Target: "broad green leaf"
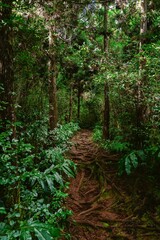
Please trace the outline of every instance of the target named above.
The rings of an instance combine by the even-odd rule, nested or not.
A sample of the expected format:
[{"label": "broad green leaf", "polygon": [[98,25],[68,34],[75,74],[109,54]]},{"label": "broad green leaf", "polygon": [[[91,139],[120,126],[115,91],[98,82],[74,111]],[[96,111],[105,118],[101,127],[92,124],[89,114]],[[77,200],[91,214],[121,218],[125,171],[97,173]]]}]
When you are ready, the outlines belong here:
[{"label": "broad green leaf", "polygon": [[42,179],[38,179],[39,182],[43,190],[44,188],[45,190],[45,185],[43,180]]},{"label": "broad green leaf", "polygon": [[53,176],[51,179],[51,176],[47,177],[46,175],[46,180],[48,184],[49,189],[50,187],[51,192],[54,192],[55,190],[53,182]]},{"label": "broad green leaf", "polygon": [[138,165],[138,159],[135,153],[133,151],[129,156],[134,167],[135,169]]},{"label": "broad green leaf", "polygon": [[60,229],[56,228],[52,228],[54,227],[50,228],[50,232],[52,237],[60,237]]},{"label": "broad green leaf", "polygon": [[22,231],[20,236],[20,240],[32,240],[32,239],[31,235],[29,231]]},{"label": "broad green leaf", "polygon": [[1,222],[0,223],[0,231],[4,229],[6,225],[5,223]]},{"label": "broad green leaf", "polygon": [[0,207],[0,214],[6,214],[6,211],[4,207]]},{"label": "broad green leaf", "polygon": [[55,172],[54,176],[56,181],[61,185],[63,186],[63,180],[61,175],[57,172]]},{"label": "broad green leaf", "polygon": [[53,238],[51,236],[46,230],[34,228],[35,234],[37,236],[38,240],[52,240]]},{"label": "broad green leaf", "polygon": [[8,240],[10,239],[6,236],[0,236],[0,239],[3,240]]},{"label": "broad green leaf", "polygon": [[127,174],[130,175],[131,171],[131,166],[130,159],[131,158],[127,157],[125,159],[125,169]]},{"label": "broad green leaf", "polygon": [[69,167],[67,163],[64,163],[62,167],[63,171],[65,172],[67,176],[72,177],[76,176],[75,175],[70,166]]},{"label": "broad green leaf", "polygon": [[140,150],[135,153],[140,157],[141,160],[145,160],[146,156],[143,150]]}]

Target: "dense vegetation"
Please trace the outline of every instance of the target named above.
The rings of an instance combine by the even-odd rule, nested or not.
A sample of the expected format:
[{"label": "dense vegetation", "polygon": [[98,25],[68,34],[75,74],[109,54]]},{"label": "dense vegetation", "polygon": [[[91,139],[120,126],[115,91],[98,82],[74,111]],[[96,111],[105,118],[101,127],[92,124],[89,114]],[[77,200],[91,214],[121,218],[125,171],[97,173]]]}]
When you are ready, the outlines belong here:
[{"label": "dense vegetation", "polygon": [[[1,0],[0,6],[0,131],[0,226],[0,239],[58,239],[63,233],[67,217],[72,213],[63,206],[63,202],[67,195],[66,190],[69,184],[69,178],[75,175],[75,164],[63,156],[70,146],[69,139],[79,127],[84,128],[94,129],[94,138],[102,147],[108,151],[120,153],[119,172],[122,178],[126,174],[150,185],[147,189],[156,203],[160,200],[159,178],[160,162],[160,117],[160,66],[160,3],[156,0],[148,0],[74,1],[49,1],[25,1]],[[160,212],[160,208],[158,204],[156,211]]]}]

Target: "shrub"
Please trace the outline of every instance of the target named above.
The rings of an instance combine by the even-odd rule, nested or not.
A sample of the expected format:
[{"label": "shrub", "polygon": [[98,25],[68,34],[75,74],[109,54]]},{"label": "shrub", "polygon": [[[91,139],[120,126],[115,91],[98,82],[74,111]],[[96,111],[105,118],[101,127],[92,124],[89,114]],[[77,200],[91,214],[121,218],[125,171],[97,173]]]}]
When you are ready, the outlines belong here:
[{"label": "shrub", "polygon": [[41,146],[38,151],[34,152],[34,146],[28,143],[25,143],[23,138],[10,141],[11,131],[0,133],[0,150],[1,166],[0,173],[1,177],[0,182],[1,189],[0,202],[0,211],[1,215],[0,230],[0,238],[5,240],[20,239],[35,239],[35,237],[40,240],[45,239],[58,239],[61,235],[67,217],[72,213],[63,206],[64,199],[68,196],[65,190],[69,187],[68,178],[75,176],[76,167],[74,163],[68,159],[65,160],[64,153],[68,148],[68,140],[79,127],[75,124],[72,123],[65,126],[60,126],[53,132],[56,143],[56,148],[50,145],[43,150]]}]

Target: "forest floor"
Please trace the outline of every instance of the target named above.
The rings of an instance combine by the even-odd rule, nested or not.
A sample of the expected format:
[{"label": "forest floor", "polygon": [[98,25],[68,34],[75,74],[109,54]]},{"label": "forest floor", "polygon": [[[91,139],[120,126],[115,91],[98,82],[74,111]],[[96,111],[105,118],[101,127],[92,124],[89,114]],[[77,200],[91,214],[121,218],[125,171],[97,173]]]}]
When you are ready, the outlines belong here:
[{"label": "forest floor", "polygon": [[133,189],[137,184],[132,185],[132,181],[136,182],[134,178],[128,181],[126,177],[119,177],[117,173],[118,171],[118,164],[119,156],[114,154],[109,154],[97,146],[92,139],[92,132],[87,130],[81,130],[73,137],[72,142],[74,143],[68,155],[77,165],[77,173],[76,178],[72,179],[68,193],[69,195],[66,201],[66,207],[72,210],[73,215],[70,217],[67,230],[70,234],[72,240],[108,240],[115,239],[119,240],[123,239],[134,240],[156,240],[160,239],[160,226],[155,217],[150,214],[146,209],[148,207],[146,204],[146,198],[144,194],[138,195],[136,192],[140,190]]}]

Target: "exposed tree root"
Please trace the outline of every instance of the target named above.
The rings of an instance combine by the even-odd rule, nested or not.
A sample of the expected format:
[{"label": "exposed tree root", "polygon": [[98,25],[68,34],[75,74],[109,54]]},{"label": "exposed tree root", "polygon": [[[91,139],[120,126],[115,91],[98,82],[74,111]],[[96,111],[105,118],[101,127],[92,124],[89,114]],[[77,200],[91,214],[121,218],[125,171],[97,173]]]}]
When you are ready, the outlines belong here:
[{"label": "exposed tree root", "polygon": [[82,172],[81,176],[82,175],[79,182],[77,190],[78,193],[80,189],[83,181],[84,180],[85,172],[83,170]]},{"label": "exposed tree root", "polygon": [[77,200],[72,197],[71,196],[72,203],[79,207],[81,210],[83,207]]},{"label": "exposed tree root", "polygon": [[101,192],[89,200],[87,201],[80,201],[80,203],[86,205],[84,204],[89,204],[90,205],[94,203],[100,198],[101,194]]},{"label": "exposed tree root", "polygon": [[[128,194],[123,187],[123,182],[121,183],[115,173],[117,169],[118,154],[108,154],[103,150],[98,148],[98,146],[91,141],[91,131],[81,131],[71,140],[76,143],[69,152],[69,156],[76,162],[78,169],[77,177],[72,180],[69,191],[69,196],[65,206],[73,211],[73,215],[70,219],[69,229],[72,240],[110,240],[114,239],[139,240],[144,240],[146,235],[147,239],[150,237],[158,235],[157,240],[160,238],[160,222],[152,215],[148,215],[150,219],[150,222],[143,222],[143,219],[139,218],[138,213],[146,204],[146,200],[141,198],[138,203],[134,208],[132,207],[135,199],[133,198],[132,194]],[[152,220],[153,225],[150,224]],[[136,186],[133,188],[133,192]]]},{"label": "exposed tree root", "polygon": [[105,225],[104,227],[103,224],[99,223],[92,222],[88,220],[84,220],[82,219],[80,220],[76,220],[76,223],[83,225],[90,226],[95,229],[97,228],[101,228],[106,229]]},{"label": "exposed tree root", "polygon": [[100,206],[96,205],[92,206],[91,208],[81,212],[81,213],[78,214],[78,216],[84,215],[87,216],[87,214],[93,212],[93,211],[98,209],[101,208]]},{"label": "exposed tree root", "polygon": [[95,189],[92,189],[88,191],[84,194],[86,195],[91,193],[95,191]]}]

